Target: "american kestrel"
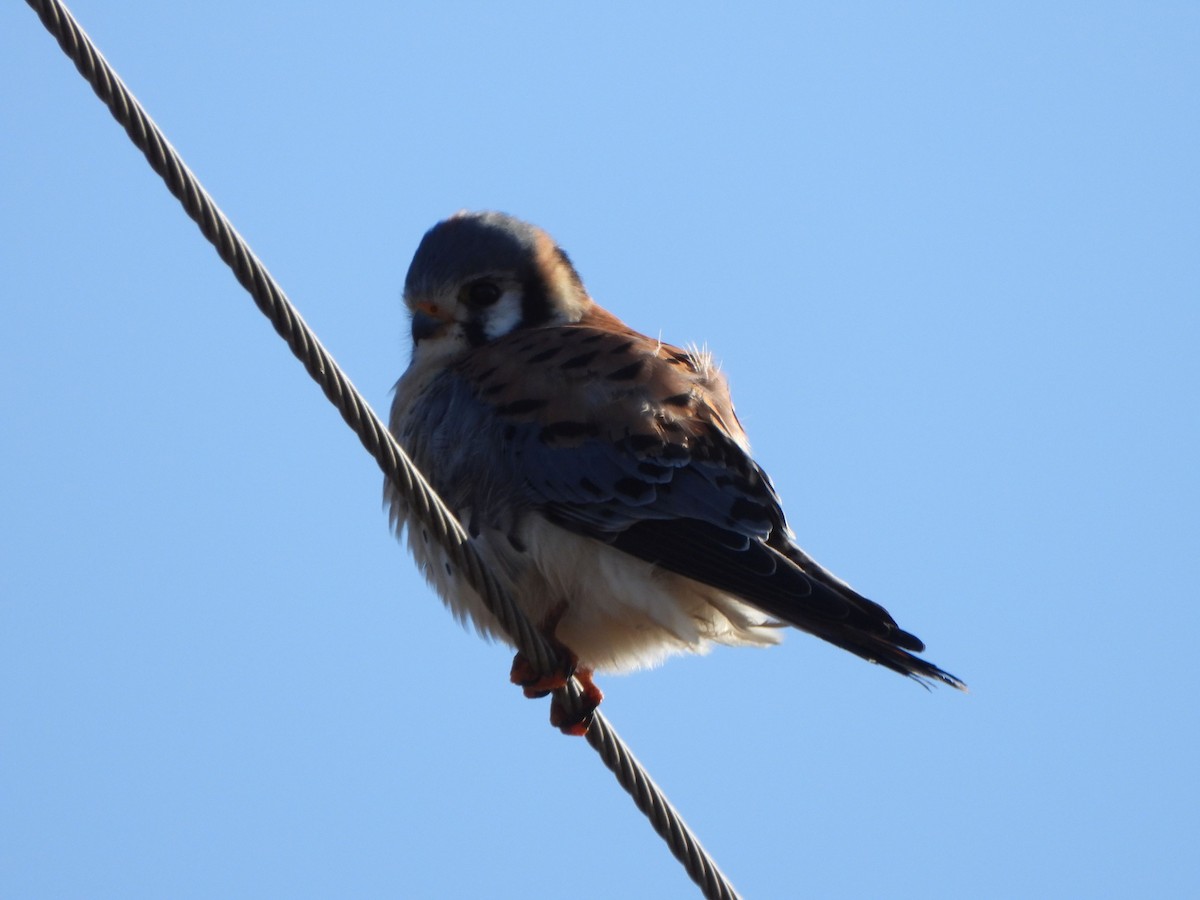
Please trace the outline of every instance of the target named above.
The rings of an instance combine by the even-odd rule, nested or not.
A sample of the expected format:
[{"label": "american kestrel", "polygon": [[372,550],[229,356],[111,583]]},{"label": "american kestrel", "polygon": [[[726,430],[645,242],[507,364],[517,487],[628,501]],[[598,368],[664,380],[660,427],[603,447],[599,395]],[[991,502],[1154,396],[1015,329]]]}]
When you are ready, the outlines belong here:
[{"label": "american kestrel", "polygon": [[[768,475],[754,462],[723,377],[706,352],[677,348],[634,331],[591,299],[567,254],[541,229],[502,213],[460,213],[436,225],[421,240],[407,274],[403,297],[411,313],[412,361],[396,386],[389,427],[467,530],[479,552],[533,622],[564,652],[561,678],[539,680],[519,653],[511,676],[531,696],[542,696],[575,672],[594,708],[602,696],[590,681],[592,671],[623,671],[653,665],[675,652],[704,652],[714,644],[763,645],[779,643],[781,626],[791,625],[908,677],[963,688],[962,681],[913,654],[925,650],[922,641],[899,627],[885,609],[851,589],[797,546]],[[385,491],[395,527],[408,526],[408,544],[429,581],[460,620],[468,619],[487,636],[507,640],[497,621],[419,525],[412,526],[403,499],[389,485]],[[588,720],[564,721],[563,710],[552,708],[552,721],[569,733],[583,734]]]}]

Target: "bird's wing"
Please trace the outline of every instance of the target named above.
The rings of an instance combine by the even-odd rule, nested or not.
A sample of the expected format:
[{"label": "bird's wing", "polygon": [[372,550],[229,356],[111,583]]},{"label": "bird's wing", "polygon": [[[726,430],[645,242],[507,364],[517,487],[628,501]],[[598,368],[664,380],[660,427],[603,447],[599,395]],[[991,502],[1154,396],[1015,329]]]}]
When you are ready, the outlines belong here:
[{"label": "bird's wing", "polygon": [[766,474],[752,460],[724,380],[702,353],[688,352],[634,332],[599,309],[580,324],[521,330],[477,349],[452,373],[490,413],[491,429],[498,426],[502,458],[494,464],[520,485],[512,485],[524,502],[559,525],[736,596],[779,619],[903,673],[958,685],[955,679],[907,652],[924,649],[919,639],[899,628],[885,609],[858,594],[815,563],[792,543],[778,498]]}]

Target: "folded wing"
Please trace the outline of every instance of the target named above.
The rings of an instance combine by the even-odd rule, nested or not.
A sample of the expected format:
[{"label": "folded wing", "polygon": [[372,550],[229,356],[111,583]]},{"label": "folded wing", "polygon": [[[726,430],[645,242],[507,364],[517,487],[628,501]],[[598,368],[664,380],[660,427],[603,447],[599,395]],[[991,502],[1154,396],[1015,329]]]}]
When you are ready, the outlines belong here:
[{"label": "folded wing", "polygon": [[453,375],[501,424],[502,467],[513,482],[505,486],[559,525],[740,598],[772,617],[910,677],[964,687],[958,679],[913,654],[925,649],[919,638],[901,629],[883,607],[858,594],[806,555],[793,541],[773,486],[751,457],[723,379],[702,353],[689,352],[645,338],[599,310],[580,324],[519,331],[477,350]]}]

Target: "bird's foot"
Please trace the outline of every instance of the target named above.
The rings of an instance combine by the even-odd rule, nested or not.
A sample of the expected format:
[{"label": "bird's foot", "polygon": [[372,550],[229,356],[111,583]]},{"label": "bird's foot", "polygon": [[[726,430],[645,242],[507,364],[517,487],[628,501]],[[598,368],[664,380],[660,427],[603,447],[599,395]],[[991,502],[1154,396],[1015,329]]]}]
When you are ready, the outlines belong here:
[{"label": "bird's foot", "polygon": [[570,711],[557,693],[551,700],[550,719],[552,725],[560,729],[564,735],[581,736],[585,735],[593,720],[595,711],[603,699],[603,694],[593,681],[591,669],[578,669],[574,674],[583,689],[581,701],[581,712]]},{"label": "bird's foot", "polygon": [[593,715],[603,698],[603,694],[593,681],[591,669],[578,668],[575,655],[567,650],[561,658],[565,663],[557,671],[549,675],[539,675],[525,656],[519,652],[515,655],[510,675],[511,681],[521,687],[527,698],[540,698],[565,687],[572,676],[578,680],[582,688],[581,710],[577,712],[569,709],[566,702],[556,693],[551,702],[550,715],[551,724],[567,735],[580,736],[585,734],[593,719]]},{"label": "bird's foot", "polygon": [[[557,670],[549,674],[540,674],[520,651],[515,655],[510,673],[510,680],[522,688],[526,698],[542,698],[554,692],[550,712],[550,723],[568,735],[581,736],[586,733],[603,695],[592,681],[592,669],[578,668],[578,657],[554,636],[558,626],[567,609],[567,603],[560,603],[542,622],[541,631],[554,647],[558,661]],[[562,694],[555,693],[566,687],[573,676],[577,679],[582,689],[582,694],[577,711],[570,709]]]},{"label": "bird's foot", "polygon": [[522,687],[525,697],[533,699],[544,697],[552,692],[565,686],[576,670],[577,658],[565,648],[560,648],[560,665],[556,671],[547,675],[540,675],[526,657],[520,651],[515,655],[510,673],[511,682]]}]

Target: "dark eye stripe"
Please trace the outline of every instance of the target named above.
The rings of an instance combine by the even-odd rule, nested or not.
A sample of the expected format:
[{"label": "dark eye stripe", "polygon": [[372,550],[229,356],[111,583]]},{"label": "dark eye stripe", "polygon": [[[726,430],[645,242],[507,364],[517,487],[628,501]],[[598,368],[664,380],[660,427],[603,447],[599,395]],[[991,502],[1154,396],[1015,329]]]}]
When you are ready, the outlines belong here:
[{"label": "dark eye stripe", "polygon": [[462,324],[463,330],[469,344],[473,347],[480,347],[487,343],[488,339],[484,329],[484,322],[480,319],[472,319]]},{"label": "dark eye stripe", "polygon": [[546,323],[551,317],[551,307],[547,285],[536,269],[530,269],[522,280],[522,327],[535,327]]}]

